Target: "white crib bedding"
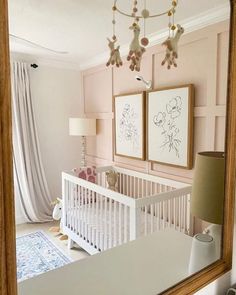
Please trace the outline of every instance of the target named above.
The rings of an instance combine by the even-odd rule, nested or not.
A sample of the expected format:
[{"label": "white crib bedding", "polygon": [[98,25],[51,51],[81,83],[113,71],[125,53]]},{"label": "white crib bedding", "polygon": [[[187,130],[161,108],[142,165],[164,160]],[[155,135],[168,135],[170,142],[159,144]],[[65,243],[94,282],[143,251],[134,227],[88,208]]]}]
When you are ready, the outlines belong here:
[{"label": "white crib bedding", "polygon": [[[125,207],[119,203],[108,203],[105,206],[105,201],[97,203],[94,203],[93,209],[91,204],[82,205],[72,209],[67,209],[67,223],[71,230],[81,237],[86,237],[86,241],[94,245],[99,249],[104,250],[104,247],[109,248],[130,241],[129,214],[129,208]],[[141,209],[139,220],[139,236],[143,236],[161,229],[163,225],[163,220]]]}]

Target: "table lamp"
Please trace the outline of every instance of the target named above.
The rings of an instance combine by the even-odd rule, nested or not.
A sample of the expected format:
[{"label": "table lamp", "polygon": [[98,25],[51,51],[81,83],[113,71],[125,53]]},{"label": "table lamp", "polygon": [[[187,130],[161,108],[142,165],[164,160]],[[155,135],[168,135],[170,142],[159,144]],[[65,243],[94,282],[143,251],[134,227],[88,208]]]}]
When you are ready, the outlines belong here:
[{"label": "table lamp", "polygon": [[[191,211],[192,215],[213,224],[203,231],[204,233],[213,238],[211,239],[203,235],[194,235],[190,263],[192,269],[190,272],[196,271],[203,267],[220,258],[221,240],[221,226],[223,223],[224,190],[224,181],[225,161],[223,152],[202,152],[197,154],[193,181],[191,203]],[[202,253],[202,257],[210,251],[215,251],[215,255],[208,256],[210,261],[205,260],[201,262],[200,252]],[[194,260],[198,265],[193,265]],[[205,265],[200,266],[201,263],[205,263]],[[199,258],[195,256],[199,254]]]},{"label": "table lamp", "polygon": [[69,134],[72,136],[80,136],[82,137],[81,142],[82,142],[81,159],[81,166],[84,167],[86,166],[86,161],[85,157],[86,151],[86,136],[95,136],[96,134],[96,119],[80,118],[69,118]]}]

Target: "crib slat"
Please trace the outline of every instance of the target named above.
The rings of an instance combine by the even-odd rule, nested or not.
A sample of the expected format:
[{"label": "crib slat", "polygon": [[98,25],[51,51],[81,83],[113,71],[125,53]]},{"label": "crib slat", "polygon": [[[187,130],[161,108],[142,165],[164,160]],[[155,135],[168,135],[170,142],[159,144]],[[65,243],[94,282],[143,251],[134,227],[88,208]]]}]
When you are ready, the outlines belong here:
[{"label": "crib slat", "polygon": [[180,217],[181,215],[180,220],[180,233],[182,231],[183,227],[183,213],[182,215],[183,211],[183,200],[182,196],[179,197],[180,201]]},{"label": "crib slat", "polygon": [[172,223],[171,216],[171,200],[168,200],[168,204],[167,202],[168,208],[168,227],[171,227],[171,221]]},{"label": "crib slat", "polygon": [[69,198],[68,191],[68,181],[66,180],[64,180],[64,192],[65,206],[66,206],[65,209],[65,216],[64,214],[65,218],[65,224],[68,228],[68,211],[69,213],[68,207],[69,209],[68,200],[68,196]]},{"label": "crib slat", "polygon": [[141,197],[144,197],[144,186],[145,182],[142,178],[141,194]]},{"label": "crib slat", "polygon": [[79,185],[77,186],[78,192],[78,196],[77,207],[78,207],[77,211],[78,209],[77,214],[78,224],[77,235],[79,232],[79,237],[81,233],[81,220],[80,222],[81,218],[81,186]]},{"label": "crib slat", "polygon": [[92,236],[91,230],[92,216],[92,192],[90,189],[88,193],[89,193],[88,197],[89,197],[88,203],[89,201],[88,220],[88,224],[87,226],[88,230],[87,228],[88,233],[88,237],[87,238],[90,244],[91,244]]},{"label": "crib slat", "polygon": [[160,230],[163,223],[163,209],[162,202],[159,202],[159,217],[160,215],[159,220],[159,230]]},{"label": "crib slat", "polygon": [[89,194],[90,190],[88,189],[87,188],[85,192],[86,204],[86,212],[85,227],[85,240],[88,241],[89,237],[88,224],[89,226],[89,213],[90,213],[89,211],[90,207],[89,209],[90,204],[89,199]]},{"label": "crib slat", "polygon": [[99,219],[99,194],[96,194],[96,223],[95,227],[96,231],[96,238],[95,236],[96,240],[96,245],[98,249],[99,238],[98,235]]},{"label": "crib slat", "polygon": [[181,206],[180,197],[178,197],[178,214],[179,218],[178,216],[179,222],[179,232],[181,229]]},{"label": "crib slat", "polygon": [[129,185],[130,180],[130,176],[128,175],[126,175],[126,195],[129,196],[130,196]]},{"label": "crib slat", "polygon": [[125,176],[126,175],[122,174],[122,194],[125,194]]},{"label": "crib slat", "polygon": [[94,194],[95,195],[94,191],[92,191],[92,212],[91,223],[90,228],[91,226],[91,239],[90,244],[93,245],[94,245],[95,241],[94,232],[94,230],[93,226],[94,228],[95,210],[95,198]]},{"label": "crib slat", "polygon": [[70,183],[70,192],[69,192],[71,197],[70,200],[71,214],[71,229],[73,232],[73,183]]},{"label": "crib slat", "polygon": [[75,201],[74,199],[75,205],[75,230],[74,230],[77,235],[78,231],[78,193],[79,195],[78,189],[78,185],[76,185],[74,186],[75,194]]},{"label": "crib slat", "polygon": [[74,184],[73,183],[72,188],[73,194],[72,192],[73,198],[72,204],[73,208],[73,231],[76,232],[76,221],[77,223],[76,216],[77,216],[76,213],[77,213],[76,210],[76,199],[77,197],[76,184]]},{"label": "crib slat", "polygon": [[99,247],[102,251],[103,249],[103,245],[102,241],[103,237],[103,200],[102,195],[99,195],[100,199],[100,223],[99,234],[100,232]]},{"label": "crib slat", "polygon": [[138,184],[137,195],[137,199],[139,199],[140,191],[140,179],[138,177]]},{"label": "crib slat", "polygon": [[63,189],[64,193],[65,206],[64,211],[64,223],[67,228],[68,226],[68,211],[69,213],[68,206],[69,208],[68,203],[68,194],[67,185],[68,181],[64,179]]},{"label": "crib slat", "polygon": [[135,178],[136,177],[132,176],[132,190],[131,197],[134,198],[135,198]]},{"label": "crib slat", "polygon": [[121,182],[120,184],[121,179],[121,175],[122,174],[118,173],[118,177],[117,186],[117,190],[120,194]]},{"label": "crib slat", "polygon": [[[189,206],[189,195],[186,190],[179,193],[170,182],[155,182],[153,178],[141,178],[138,174],[124,173],[117,168],[119,176],[117,187],[119,192],[137,201],[137,205],[127,200],[127,206],[124,198],[119,201],[118,196],[109,191],[109,195],[105,190],[93,185],[85,184],[83,179],[80,183],[68,176],[68,181],[63,175],[63,181],[64,185],[63,192],[65,212],[64,219],[64,225],[69,230],[84,239],[89,245],[89,247],[96,247],[100,252],[106,249],[128,241],[131,237],[135,237],[138,230],[137,225],[132,219],[137,220],[143,215],[144,217],[144,234],[146,235],[167,227],[176,228],[176,230],[188,233],[190,227]],[[101,186],[107,186],[106,182],[105,169],[97,173],[97,183]],[[161,196],[162,201],[158,201],[158,192],[171,192]],[[171,190],[175,190],[172,196]],[[145,200],[137,200],[141,198],[145,198]],[[110,196],[115,200],[111,201]],[[142,204],[143,208],[138,207]],[[153,196],[151,197],[149,203],[149,196]]]},{"label": "crib slat", "polygon": [[71,210],[72,214],[72,230],[74,233],[75,224],[75,220],[74,215],[75,217],[74,202],[74,195],[75,197],[74,190],[74,185],[75,184],[71,183],[71,188],[70,186],[71,191],[71,193],[70,191],[72,198],[71,197],[71,202],[72,212]]},{"label": "crib slat", "polygon": [[81,195],[81,214],[82,212],[81,219],[81,236],[83,239],[84,235],[84,218],[85,214],[84,216],[85,212],[84,201],[84,197],[85,193],[84,195],[85,188],[84,187],[80,187],[82,188]]},{"label": "crib slat", "polygon": [[163,220],[162,225],[162,229],[166,228],[165,227],[165,204],[163,200],[162,203],[162,222]]},{"label": "crib slat", "polygon": [[72,205],[72,201],[71,186],[73,184],[69,183],[69,189],[70,203],[70,228],[72,231],[72,209],[73,209]]},{"label": "crib slat", "polygon": [[176,221],[175,228],[177,231],[179,223],[178,218],[179,220],[178,211],[178,198],[175,198],[175,216],[176,220],[175,218]]},{"label": "crib slat", "polygon": [[70,202],[71,195],[70,197],[70,192],[69,187],[70,189],[70,184],[71,183],[67,182],[67,187],[68,201],[68,226],[70,229],[71,223],[71,214],[70,207],[71,209],[70,204],[71,200]]},{"label": "crib slat", "polygon": [[147,181],[145,181],[146,185],[145,183],[145,196],[146,198],[149,194],[149,182]]},{"label": "crib slat", "polygon": [[127,196],[131,197],[131,187],[132,177],[128,175],[128,179],[126,180],[128,180],[127,184],[128,192]]},{"label": "crib slat", "polygon": [[88,189],[86,188],[84,192],[84,198],[85,202],[84,203],[85,209],[84,224],[84,239],[87,240],[87,231],[88,215],[88,199],[87,201],[88,197]]}]

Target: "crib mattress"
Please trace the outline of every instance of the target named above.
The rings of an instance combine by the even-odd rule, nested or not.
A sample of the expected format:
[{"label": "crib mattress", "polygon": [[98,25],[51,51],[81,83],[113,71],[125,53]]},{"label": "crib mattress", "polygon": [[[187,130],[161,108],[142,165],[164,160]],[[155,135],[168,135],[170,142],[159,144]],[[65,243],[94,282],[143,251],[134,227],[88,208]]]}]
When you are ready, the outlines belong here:
[{"label": "crib mattress", "polygon": [[[93,208],[91,204],[82,205],[67,210],[67,225],[72,231],[92,245],[96,247],[97,249],[102,250],[109,248],[128,242],[130,239],[130,223],[129,208],[117,203],[110,203],[108,200],[106,205],[104,201],[97,204],[95,202]],[[163,227],[164,229],[164,220],[156,217],[154,214],[150,214],[148,211],[140,210],[138,227],[139,236],[143,236],[149,233],[158,231]],[[171,223],[169,227],[174,227]]]}]

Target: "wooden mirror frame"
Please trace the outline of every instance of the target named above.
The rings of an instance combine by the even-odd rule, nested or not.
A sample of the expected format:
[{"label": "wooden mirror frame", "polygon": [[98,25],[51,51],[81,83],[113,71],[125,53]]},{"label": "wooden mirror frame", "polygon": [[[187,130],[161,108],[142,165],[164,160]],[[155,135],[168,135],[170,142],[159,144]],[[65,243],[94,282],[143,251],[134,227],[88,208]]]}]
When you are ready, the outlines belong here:
[{"label": "wooden mirror frame", "polygon": [[[17,295],[16,270],[15,239],[15,226],[14,207],[13,184],[12,159],[11,106],[9,49],[8,26],[8,17],[7,0],[0,0],[0,295]],[[177,295],[192,294],[231,269],[232,265],[233,238],[234,216],[235,171],[236,157],[235,158],[236,135],[236,0],[230,0],[231,9],[230,30],[230,39],[228,81],[227,118],[226,159],[226,166],[227,164],[226,179],[224,217],[222,253],[222,258],[213,264],[181,282],[162,293],[166,295],[172,294]]]}]

